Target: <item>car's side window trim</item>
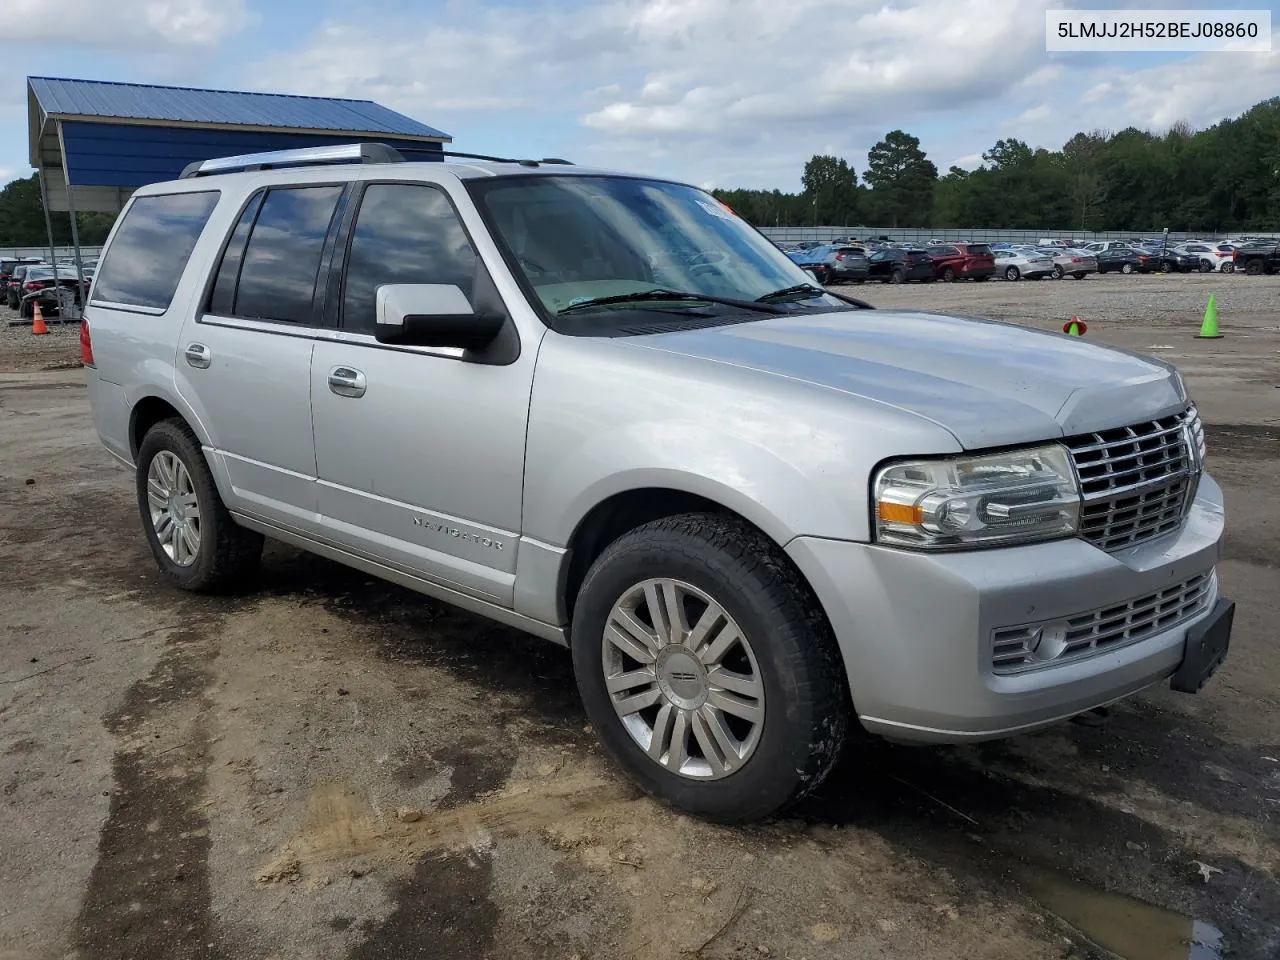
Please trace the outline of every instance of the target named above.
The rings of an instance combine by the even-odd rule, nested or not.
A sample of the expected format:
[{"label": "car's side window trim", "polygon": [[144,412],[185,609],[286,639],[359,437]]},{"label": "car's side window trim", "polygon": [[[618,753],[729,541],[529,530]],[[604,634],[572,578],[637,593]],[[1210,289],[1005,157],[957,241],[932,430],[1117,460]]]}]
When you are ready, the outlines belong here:
[{"label": "car's side window trim", "polygon": [[232,255],[231,245],[236,242],[236,233],[250,207],[256,205],[252,222],[246,235],[239,242],[239,248],[234,254],[236,261],[236,275],[232,285],[233,290],[239,279],[239,269],[245,246],[261,208],[261,203],[267,191],[267,187],[261,187],[251,193],[239,207],[223,240],[207,277],[200,301],[200,315],[213,314],[212,305],[213,296],[226,258]]},{"label": "car's side window trim", "polygon": [[[331,312],[334,328],[348,336],[361,337],[360,344],[384,347],[389,345],[380,344],[370,335],[347,329],[345,314],[348,269],[350,264],[350,255],[360,214],[368,190],[375,186],[406,186],[431,188],[442,194],[473,252],[478,267],[488,273],[489,269],[454,199],[442,184],[429,181],[390,179],[359,181],[348,205],[348,214],[340,228],[339,242],[336,243],[330,270],[338,275],[335,303]],[[431,352],[431,355],[461,358],[464,351]],[[395,348],[418,353],[429,352],[421,348]],[[474,306],[474,288],[471,297]]]},{"label": "car's side window trim", "polygon": [[[328,281],[326,255],[353,189],[350,181],[270,183],[256,190],[245,200],[229,230],[221,252],[207,280],[201,305],[201,314],[197,322],[277,333],[297,331],[296,335],[314,339],[313,332],[325,329],[325,291]],[[236,256],[236,279],[233,288],[232,306],[234,312],[246,252],[269,193],[274,190],[320,188],[341,188],[323,240],[315,284],[313,288],[310,322],[303,322],[244,316],[234,313],[215,313],[211,311],[211,299],[224,258],[229,254],[236,230],[250,206],[257,203],[253,221]]]}]

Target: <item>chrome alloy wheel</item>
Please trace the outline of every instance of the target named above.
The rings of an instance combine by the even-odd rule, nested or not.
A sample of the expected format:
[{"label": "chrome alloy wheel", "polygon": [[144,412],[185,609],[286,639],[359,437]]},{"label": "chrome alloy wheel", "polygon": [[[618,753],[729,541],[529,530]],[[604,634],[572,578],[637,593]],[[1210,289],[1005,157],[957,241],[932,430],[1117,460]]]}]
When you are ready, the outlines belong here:
[{"label": "chrome alloy wheel", "polygon": [[651,759],[669,771],[691,779],[715,780],[736,772],[746,763],[758,744],[764,721],[764,685],[753,651],[738,625],[714,598],[689,583],[669,578],[642,581],[626,591],[611,609],[604,630],[602,663],[609,699],[630,736]]},{"label": "chrome alloy wheel", "polygon": [[200,549],[201,521],[199,506],[191,475],[178,456],[167,450],[160,450],[152,460],[147,473],[147,495],[150,518],[158,541],[167,556],[178,566],[188,566],[194,563]]}]

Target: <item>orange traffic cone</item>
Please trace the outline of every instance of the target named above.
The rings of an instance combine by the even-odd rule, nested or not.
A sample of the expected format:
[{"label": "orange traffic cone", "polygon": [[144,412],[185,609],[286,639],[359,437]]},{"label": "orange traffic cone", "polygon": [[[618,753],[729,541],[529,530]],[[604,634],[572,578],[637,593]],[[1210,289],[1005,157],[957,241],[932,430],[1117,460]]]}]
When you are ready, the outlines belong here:
[{"label": "orange traffic cone", "polygon": [[1063,324],[1063,333],[1075,337],[1083,336],[1087,330],[1087,325],[1077,316],[1073,316],[1071,320]]},{"label": "orange traffic cone", "polygon": [[44,320],[38,300],[33,300],[33,312],[32,335],[48,334],[49,330]]}]

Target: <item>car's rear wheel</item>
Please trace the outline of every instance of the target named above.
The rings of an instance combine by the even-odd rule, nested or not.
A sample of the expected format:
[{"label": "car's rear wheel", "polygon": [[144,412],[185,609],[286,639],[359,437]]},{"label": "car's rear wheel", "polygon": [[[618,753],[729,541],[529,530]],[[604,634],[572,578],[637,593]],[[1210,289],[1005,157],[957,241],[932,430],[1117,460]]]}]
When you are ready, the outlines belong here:
[{"label": "car's rear wheel", "polygon": [[1202,273],[1206,273],[1213,272],[1214,268],[1214,264],[1208,259],[1201,259],[1199,265],[1199,271]]},{"label": "car's rear wheel", "polygon": [[1235,272],[1235,263],[1228,261],[1222,265],[1221,272],[1226,273],[1231,273]]},{"label": "car's rear wheel", "polygon": [[1132,274],[1135,269],[1132,263],[1127,262],[1122,265],[1120,269],[1123,274]]},{"label": "car's rear wheel", "polygon": [[197,438],[182,420],[171,419],[159,422],[148,431],[139,447],[136,469],[136,487],[139,508],[149,546],[163,574],[183,589],[212,592],[242,581],[255,570],[262,551],[263,537],[236,524],[223,504]]},{"label": "car's rear wheel", "polygon": [[846,679],[833,636],[816,599],[776,545],[741,521],[713,514],[690,514],[657,520],[631,531],[610,545],[591,567],[576,600],[571,635],[575,674],[587,712],[605,747],[642,789],[688,812],[722,822],[744,822],[769,816],[808,793],[822,781],[840,753],[850,721]]},{"label": "car's rear wheel", "polygon": [[1055,264],[1051,273],[1051,276],[1056,280],[1062,279],[1064,275],[1064,271],[1061,265]]},{"label": "car's rear wheel", "polygon": [[1082,271],[1078,272],[1074,272],[1072,275],[1073,278],[1077,280],[1082,280],[1087,274],[1087,272]]},{"label": "car's rear wheel", "polygon": [[990,278],[990,274],[983,274],[981,275],[975,275],[972,279],[978,282],[988,281]]},{"label": "car's rear wheel", "polygon": [[1263,268],[1261,262],[1255,260],[1247,263],[1244,270],[1246,275],[1254,276],[1259,275],[1263,272]]},{"label": "car's rear wheel", "polygon": [[904,282],[906,277],[905,271],[901,269],[894,269],[889,276],[888,282],[894,284],[900,284]]},{"label": "car's rear wheel", "polygon": [[1008,266],[1004,273],[1007,280],[1014,281],[1018,280],[1020,276],[1020,270],[1015,266]]},{"label": "car's rear wheel", "polygon": [[945,282],[954,282],[956,279],[956,274],[953,268],[948,267],[943,270],[941,278]]}]

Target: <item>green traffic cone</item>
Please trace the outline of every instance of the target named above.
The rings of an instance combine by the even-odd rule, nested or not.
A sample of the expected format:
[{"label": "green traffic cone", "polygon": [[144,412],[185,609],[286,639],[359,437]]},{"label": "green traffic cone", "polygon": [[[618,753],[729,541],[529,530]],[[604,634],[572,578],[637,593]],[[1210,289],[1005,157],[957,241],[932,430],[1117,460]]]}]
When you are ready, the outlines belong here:
[{"label": "green traffic cone", "polygon": [[1222,334],[1219,332],[1218,315],[1215,295],[1210,293],[1201,329],[1196,338],[1205,339],[1215,339],[1222,338]]}]

